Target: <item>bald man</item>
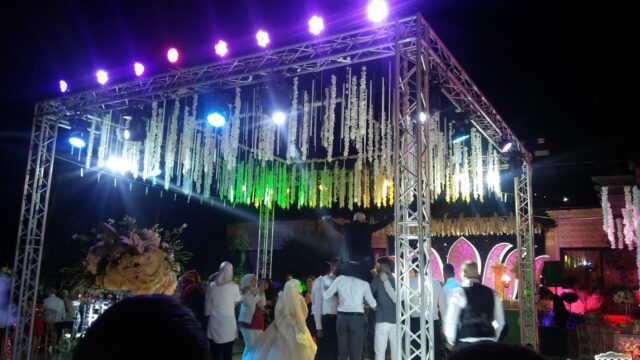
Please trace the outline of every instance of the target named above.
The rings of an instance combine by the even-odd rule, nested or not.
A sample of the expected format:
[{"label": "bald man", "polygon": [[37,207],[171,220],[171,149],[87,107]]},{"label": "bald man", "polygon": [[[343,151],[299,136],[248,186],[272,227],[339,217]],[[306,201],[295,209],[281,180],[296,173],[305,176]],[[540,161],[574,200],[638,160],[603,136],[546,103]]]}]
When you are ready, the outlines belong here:
[{"label": "bald man", "polygon": [[444,324],[444,336],[445,334],[448,349],[463,347],[473,343],[486,342],[496,342],[505,324],[503,306],[496,292],[480,283],[480,276],[477,263],[473,262],[465,262],[462,266],[462,287],[453,290],[447,306],[447,313]]}]

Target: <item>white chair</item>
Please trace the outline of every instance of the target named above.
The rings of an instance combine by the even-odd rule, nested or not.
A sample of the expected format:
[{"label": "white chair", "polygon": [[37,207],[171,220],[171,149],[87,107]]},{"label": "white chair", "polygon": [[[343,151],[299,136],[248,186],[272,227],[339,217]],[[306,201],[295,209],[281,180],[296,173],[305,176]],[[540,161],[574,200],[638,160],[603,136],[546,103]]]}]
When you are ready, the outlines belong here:
[{"label": "white chair", "polygon": [[595,355],[595,360],[632,360],[632,356],[627,354],[618,353],[610,351],[609,352]]}]

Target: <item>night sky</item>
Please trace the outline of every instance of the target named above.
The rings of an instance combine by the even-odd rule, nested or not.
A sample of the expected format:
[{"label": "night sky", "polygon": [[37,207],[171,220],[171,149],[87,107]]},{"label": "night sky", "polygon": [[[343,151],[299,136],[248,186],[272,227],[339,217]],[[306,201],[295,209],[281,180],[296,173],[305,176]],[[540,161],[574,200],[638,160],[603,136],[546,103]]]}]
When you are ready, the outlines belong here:
[{"label": "night sky", "polygon": [[[552,155],[534,162],[534,204],[540,207],[597,205],[597,198],[589,176],[628,172],[626,159],[637,155],[638,121],[635,109],[637,88],[633,82],[637,75],[637,37],[633,37],[631,2],[614,0],[602,2],[505,0],[404,0],[391,2],[392,17],[402,17],[421,12],[463,67],[518,136],[533,149],[537,137],[546,137]],[[364,18],[365,1],[324,0],[142,1],[23,1],[3,6],[0,23],[3,49],[9,51],[4,60],[0,101],[2,110],[0,137],[0,197],[1,231],[0,266],[12,260],[12,246],[16,234],[33,105],[35,101],[57,95],[57,80],[65,78],[74,92],[95,87],[94,74],[99,67],[105,67],[115,78],[128,79],[132,62],[139,59],[146,64],[148,73],[159,73],[165,71],[164,54],[169,45],[181,49],[183,67],[213,61],[212,45],[219,37],[228,40],[233,55],[255,52],[253,35],[259,26],[271,31],[273,47],[283,46],[307,38],[306,21],[313,13],[323,14],[329,34],[356,27]],[[59,185],[58,191],[80,191],[71,185]],[[215,215],[215,209],[208,208],[202,217]],[[561,203],[562,196],[570,197],[568,203]]]}]

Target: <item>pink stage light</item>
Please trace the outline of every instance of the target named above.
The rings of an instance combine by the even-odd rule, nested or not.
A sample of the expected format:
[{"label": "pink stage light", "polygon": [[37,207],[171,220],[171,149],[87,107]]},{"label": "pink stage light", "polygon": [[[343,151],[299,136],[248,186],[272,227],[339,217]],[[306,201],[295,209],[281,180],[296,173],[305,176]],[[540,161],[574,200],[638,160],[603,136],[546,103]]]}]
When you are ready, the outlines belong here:
[{"label": "pink stage light", "polygon": [[218,56],[222,57],[226,56],[229,50],[228,48],[228,44],[225,41],[221,40],[217,42],[215,46],[214,45],[215,52]]},{"label": "pink stage light", "polygon": [[62,93],[66,93],[68,90],[68,85],[66,81],[64,80],[60,80],[59,83],[59,88]]},{"label": "pink stage light", "polygon": [[145,66],[141,63],[139,62],[135,62],[134,65],[134,69],[135,75],[139,77],[142,76],[145,70]]},{"label": "pink stage light", "polygon": [[324,22],[322,17],[315,15],[310,18],[310,19],[308,23],[309,27],[309,31],[314,35],[319,35],[324,29]]},{"label": "pink stage light", "polygon": [[96,72],[96,78],[99,84],[104,85],[108,82],[108,73],[104,70],[100,70]]},{"label": "pink stage light", "polygon": [[265,31],[261,29],[256,34],[256,36],[257,42],[259,46],[265,48],[270,42],[269,34]]},{"label": "pink stage light", "polygon": [[175,48],[170,48],[167,52],[167,58],[170,63],[175,63],[178,61],[179,57],[179,53],[177,49]]},{"label": "pink stage light", "polygon": [[388,15],[389,11],[387,3],[383,0],[372,0],[367,7],[367,11],[369,20],[375,23],[379,23],[386,19]]}]

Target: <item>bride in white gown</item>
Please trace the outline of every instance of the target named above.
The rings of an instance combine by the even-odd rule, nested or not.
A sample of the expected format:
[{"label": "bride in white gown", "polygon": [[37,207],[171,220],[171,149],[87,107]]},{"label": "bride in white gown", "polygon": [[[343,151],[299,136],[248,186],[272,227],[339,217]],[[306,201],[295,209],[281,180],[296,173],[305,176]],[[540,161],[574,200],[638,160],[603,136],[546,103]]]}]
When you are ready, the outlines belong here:
[{"label": "bride in white gown", "polygon": [[253,350],[242,359],[269,360],[313,360],[316,353],[317,347],[305,323],[308,312],[307,306],[298,289],[298,280],[292,279],[287,282],[282,293],[277,302],[275,309],[274,322],[256,340]]}]

